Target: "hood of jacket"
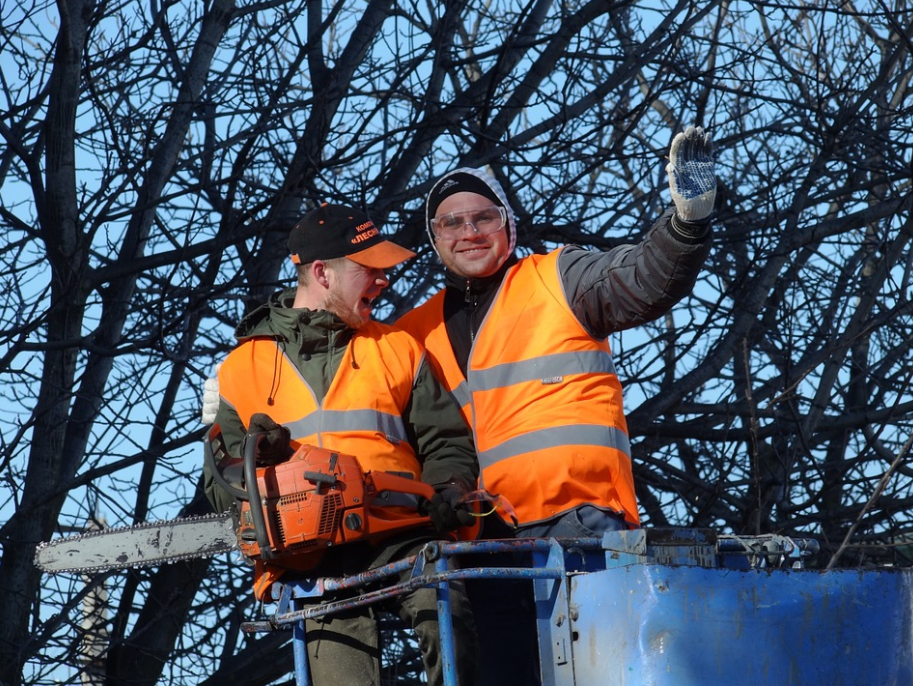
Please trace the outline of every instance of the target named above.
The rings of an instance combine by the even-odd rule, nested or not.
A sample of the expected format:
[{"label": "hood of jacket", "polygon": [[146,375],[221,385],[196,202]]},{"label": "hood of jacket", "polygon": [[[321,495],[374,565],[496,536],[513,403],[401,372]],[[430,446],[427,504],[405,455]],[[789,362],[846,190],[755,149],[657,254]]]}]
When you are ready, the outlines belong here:
[{"label": "hood of jacket", "polygon": [[331,344],[346,344],[355,331],[335,315],[327,310],[312,310],[305,308],[292,308],[296,289],[290,288],[271,295],[266,302],[242,318],[235,330],[235,337],[240,342],[257,337],[269,337],[288,343],[297,342],[300,351],[317,352]]}]

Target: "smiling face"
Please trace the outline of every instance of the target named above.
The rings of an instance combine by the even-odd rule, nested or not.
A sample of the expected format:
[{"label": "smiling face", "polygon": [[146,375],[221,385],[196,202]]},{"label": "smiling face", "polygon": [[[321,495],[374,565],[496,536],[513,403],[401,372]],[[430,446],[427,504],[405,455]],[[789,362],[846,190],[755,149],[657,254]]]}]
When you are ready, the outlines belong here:
[{"label": "smiling face", "polygon": [[370,320],[373,302],[389,283],[384,271],[380,269],[363,266],[345,258],[326,263],[325,273],[328,283],[322,308],[334,313],[350,327],[358,329]]},{"label": "smiling face", "polygon": [[[485,235],[476,231],[469,225],[464,225],[462,233],[457,238],[448,239],[435,237],[435,247],[446,267],[463,278],[477,278],[490,276],[495,273],[508,257],[509,244],[506,225],[494,233]],[[435,212],[438,217],[452,213],[469,216],[492,206],[492,200],[476,193],[468,192],[460,192],[447,197],[439,206]]]}]

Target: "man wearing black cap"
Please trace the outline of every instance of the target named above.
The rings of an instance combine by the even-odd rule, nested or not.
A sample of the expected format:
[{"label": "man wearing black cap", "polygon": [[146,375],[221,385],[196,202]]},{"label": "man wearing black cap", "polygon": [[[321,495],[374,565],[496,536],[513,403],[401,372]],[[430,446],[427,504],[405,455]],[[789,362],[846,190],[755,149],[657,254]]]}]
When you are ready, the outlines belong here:
[{"label": "man wearing black cap", "polygon": [[[222,363],[218,377],[221,400],[216,416],[228,454],[239,455],[247,431],[265,432],[269,440],[261,442],[257,460],[269,464],[287,458],[298,445],[309,444],[357,456],[363,469],[407,473],[443,492],[469,490],[479,474],[474,448],[458,407],[442,388],[425,361],[424,350],[411,335],[370,319],[373,302],[389,283],[384,271],[415,255],[385,239],[363,212],[339,205],[324,205],[308,213],[290,232],[289,250],[298,272],[298,287],[275,294],[267,303],[243,319],[235,332],[240,344]],[[305,623],[312,682],[318,686],[378,684],[380,647],[376,619],[371,608],[362,608]],[[417,553],[422,545],[461,523],[449,507],[441,514],[438,495],[430,502],[429,513],[437,529],[419,530],[375,544],[357,543],[328,549],[318,568],[306,571],[308,576],[340,576],[362,572]],[[397,611],[419,637],[429,684],[444,683],[437,622],[436,590],[424,587],[397,600]],[[459,684],[475,685],[478,646],[471,614],[462,586],[456,584],[450,589]],[[281,567],[257,564],[254,589],[260,599],[265,597],[272,581],[287,572]],[[203,477],[207,494],[217,511],[226,511],[233,500],[207,472]]]},{"label": "man wearing black cap", "polygon": [[[439,377],[463,406],[463,416],[472,427],[481,470],[479,487],[510,503],[483,520],[483,537],[589,537],[640,526],[621,389],[607,340],[610,334],[659,318],[691,290],[710,248],[710,221],[716,191],[710,139],[700,128],[689,127],[673,139],[667,168],[674,206],[659,219],[639,244],[622,246],[604,253],[572,246],[520,259],[515,255],[516,227],[507,199],[498,181],[483,171],[462,167],[438,179],[426,199],[427,231],[446,269],[446,288],[396,322],[423,343]],[[514,598],[493,581],[489,595],[470,587],[483,653],[482,684],[535,683],[537,676],[519,673],[535,637],[522,635],[522,629],[535,627],[530,615],[517,621],[514,611],[528,599],[528,585]]]},{"label": "man wearing black cap", "polygon": [[[434,184],[426,200],[427,232],[445,267],[446,288],[396,322],[424,344],[431,363],[445,387],[461,404],[465,421],[472,428],[481,469],[479,487],[499,497],[496,515],[484,518],[483,537],[601,536],[604,532],[640,526],[621,389],[607,340],[609,335],[658,318],[691,291],[711,246],[710,220],[716,192],[710,137],[694,126],[674,136],[666,169],[674,207],[659,218],[640,243],[600,252],[568,245],[547,255],[534,255],[520,259],[514,254],[517,231],[507,198],[497,179],[478,169],[462,168],[446,174]],[[527,595],[511,596],[499,580],[489,594],[474,594],[483,653],[482,684],[534,684],[538,676],[522,674],[522,665],[536,665],[529,657],[531,644],[535,646],[535,624],[529,616],[516,617]],[[441,495],[455,505],[460,501],[460,490],[454,487]],[[203,420],[212,416],[212,402],[208,408],[204,397]]]}]

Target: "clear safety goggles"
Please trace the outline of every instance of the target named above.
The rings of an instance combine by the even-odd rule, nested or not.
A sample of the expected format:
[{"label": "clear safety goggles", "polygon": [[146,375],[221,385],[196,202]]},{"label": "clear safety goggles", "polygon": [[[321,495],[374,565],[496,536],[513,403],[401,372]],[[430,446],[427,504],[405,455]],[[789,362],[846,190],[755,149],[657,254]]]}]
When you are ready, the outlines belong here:
[{"label": "clear safety goggles", "polygon": [[447,240],[456,240],[462,238],[468,226],[475,235],[487,235],[496,233],[505,226],[507,217],[505,209],[500,206],[492,205],[487,207],[469,210],[460,210],[447,214],[434,217],[431,221],[432,230],[436,238]]}]

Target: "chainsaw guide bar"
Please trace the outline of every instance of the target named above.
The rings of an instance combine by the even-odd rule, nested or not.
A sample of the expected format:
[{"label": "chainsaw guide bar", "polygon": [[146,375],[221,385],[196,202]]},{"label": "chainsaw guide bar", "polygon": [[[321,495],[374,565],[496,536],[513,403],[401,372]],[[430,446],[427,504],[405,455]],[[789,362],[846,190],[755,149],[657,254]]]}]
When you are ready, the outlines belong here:
[{"label": "chainsaw guide bar", "polygon": [[238,549],[238,544],[230,514],[185,518],[91,531],[42,543],[36,547],[34,562],[39,569],[49,573],[70,573],[91,574],[113,570],[151,566],[183,560],[207,557]]}]

